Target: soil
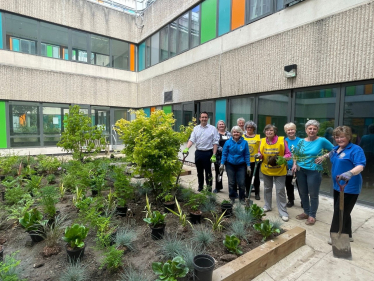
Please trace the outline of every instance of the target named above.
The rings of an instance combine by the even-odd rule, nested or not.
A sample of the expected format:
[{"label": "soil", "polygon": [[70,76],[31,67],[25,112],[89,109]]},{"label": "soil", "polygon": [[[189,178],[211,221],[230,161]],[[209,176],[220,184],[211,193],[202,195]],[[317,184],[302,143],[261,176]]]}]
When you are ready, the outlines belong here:
[{"label": "soil", "polygon": [[[4,222],[0,231],[0,242],[4,242],[4,255],[8,255],[18,251],[17,259],[21,260],[19,267],[21,273],[21,277],[31,281],[37,281],[58,280],[60,275],[68,265],[65,247],[66,243],[61,240],[60,244],[53,248],[45,248],[45,241],[39,242],[32,245],[30,235],[19,225],[16,220]],[[125,251],[123,259],[123,268],[131,265],[146,274],[154,277],[151,267],[153,261],[165,261],[165,259],[158,251],[159,247],[158,245],[159,241],[152,240],[150,227],[143,221],[144,215],[145,198],[141,198],[136,201],[128,202],[129,211],[126,217],[116,216],[114,224],[120,227],[129,224],[137,230],[138,238],[135,243],[135,251]],[[103,258],[104,251],[97,249],[95,239],[96,231],[91,228],[85,241],[86,247],[84,257],[82,262],[87,268],[89,276],[88,280],[119,280],[122,269],[116,273],[112,273],[105,269],[100,269],[100,265]],[[233,216],[225,219],[225,229],[221,232],[215,232],[215,242],[203,252],[210,255],[216,260],[215,269],[227,263],[220,258],[229,253],[223,245],[223,241],[226,234],[230,234],[229,225],[235,219]],[[177,234],[182,240],[187,241],[193,235],[190,227],[182,228],[179,223],[179,217],[167,212],[166,221],[165,235],[173,235]],[[68,215],[68,219],[65,221],[64,226],[70,225],[74,222],[77,222],[77,209],[72,203],[73,194],[68,194],[57,204],[57,208],[63,215]],[[245,253],[253,249],[262,244],[262,236],[252,229],[248,236],[248,242],[241,241],[240,249]],[[152,209],[164,212],[164,207],[162,203],[158,203],[150,196],[150,203],[152,203]],[[211,224],[203,218],[213,219],[211,214],[203,213],[202,223],[211,228]],[[180,202],[181,206],[187,214],[187,209],[183,207],[184,203]],[[219,204],[217,204],[217,212],[221,213]],[[91,196],[89,191],[86,196]]]}]

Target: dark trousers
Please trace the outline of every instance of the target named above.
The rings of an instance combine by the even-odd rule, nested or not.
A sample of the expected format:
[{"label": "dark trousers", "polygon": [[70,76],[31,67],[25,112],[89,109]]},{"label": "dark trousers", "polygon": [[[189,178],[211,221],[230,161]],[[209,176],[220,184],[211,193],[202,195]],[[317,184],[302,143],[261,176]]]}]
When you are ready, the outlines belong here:
[{"label": "dark trousers", "polygon": [[217,163],[218,161],[215,164],[214,162],[215,172],[215,176],[216,188],[217,190],[221,190],[223,189],[222,178],[220,182],[218,179],[220,175],[219,169],[220,163]]},{"label": "dark trousers", "polygon": [[[351,194],[345,193],[344,196],[344,203],[343,222],[342,233],[349,234],[349,237],[352,237],[352,227],[351,215],[350,215],[354,207],[359,195],[357,194]],[[339,231],[339,206],[340,192],[334,190],[334,212],[330,230],[330,232],[338,233]]]},{"label": "dark trousers", "polygon": [[213,154],[213,150],[203,151],[199,150],[195,150],[195,164],[197,169],[198,181],[198,188],[199,190],[203,189],[204,183],[204,170],[205,172],[206,185],[208,186],[208,189],[211,189],[212,185],[213,176],[212,175],[211,165],[210,158],[211,158]]},{"label": "dark trousers", "polygon": [[[292,182],[293,176],[291,176],[287,175],[286,178],[285,183],[287,195],[288,201],[293,201],[295,200],[294,191],[294,185],[292,185]],[[296,179],[296,185],[299,193],[299,191],[298,182]],[[299,194],[300,196],[300,193]]]},{"label": "dark trousers", "polygon": [[254,183],[254,187],[255,195],[259,195],[260,191],[260,181],[259,174],[261,163],[262,162],[258,163],[257,169],[255,175],[254,175],[255,163],[256,162],[251,162],[250,165],[252,172],[250,176],[249,177],[247,173],[246,176],[245,182],[246,188],[246,196],[248,197],[250,196],[249,192],[253,176],[254,176]]},{"label": "dark trousers", "polygon": [[241,164],[237,165],[230,164],[229,162],[226,162],[226,169],[228,177],[229,185],[229,195],[230,199],[234,199],[238,197],[237,190],[237,185],[239,188],[239,199],[244,201],[245,197],[245,184],[246,166],[247,168],[246,163]]}]

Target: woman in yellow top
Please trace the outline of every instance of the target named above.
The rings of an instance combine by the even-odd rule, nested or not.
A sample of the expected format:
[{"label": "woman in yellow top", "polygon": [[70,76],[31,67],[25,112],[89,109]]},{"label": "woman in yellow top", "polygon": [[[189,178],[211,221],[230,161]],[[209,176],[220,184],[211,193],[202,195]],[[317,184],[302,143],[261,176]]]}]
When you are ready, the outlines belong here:
[{"label": "woman in yellow top", "polygon": [[257,126],[253,121],[247,121],[244,126],[245,130],[245,134],[243,134],[243,137],[248,143],[250,155],[250,166],[252,171],[253,171],[250,175],[246,174],[246,197],[249,198],[250,196],[249,192],[252,180],[253,175],[254,177],[255,200],[260,200],[260,183],[259,174],[261,162],[260,164],[259,162],[255,175],[252,173],[254,173],[255,163],[255,155],[259,149],[260,141],[261,140],[260,135],[255,133]]},{"label": "woman in yellow top", "polygon": [[265,138],[261,139],[260,147],[258,156],[264,160],[261,166],[261,172],[263,173],[264,185],[264,197],[265,205],[262,209],[266,212],[271,211],[272,207],[272,195],[273,181],[275,182],[276,192],[276,198],[278,211],[283,221],[288,221],[289,217],[286,206],[287,200],[285,190],[285,182],[287,171],[287,163],[280,165],[276,163],[276,156],[283,156],[287,160],[291,159],[292,154],[289,151],[287,143],[284,139],[284,137],[277,136],[277,127],[273,125],[269,124],[264,127]]}]

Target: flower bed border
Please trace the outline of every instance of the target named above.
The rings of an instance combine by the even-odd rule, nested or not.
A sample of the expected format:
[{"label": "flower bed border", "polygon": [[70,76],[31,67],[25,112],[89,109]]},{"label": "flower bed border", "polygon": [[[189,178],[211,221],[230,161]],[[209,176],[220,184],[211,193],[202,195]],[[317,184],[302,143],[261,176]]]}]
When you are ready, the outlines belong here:
[{"label": "flower bed border", "polygon": [[280,235],[247,253],[213,271],[213,281],[232,281],[251,280],[291,253],[304,245],[305,245],[306,234],[306,230],[300,227],[296,227]]}]

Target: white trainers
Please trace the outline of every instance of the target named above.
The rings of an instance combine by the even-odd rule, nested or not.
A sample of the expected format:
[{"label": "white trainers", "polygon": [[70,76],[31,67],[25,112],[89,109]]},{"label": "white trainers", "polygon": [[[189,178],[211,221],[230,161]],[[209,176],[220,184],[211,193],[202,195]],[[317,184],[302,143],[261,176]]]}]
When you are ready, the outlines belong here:
[{"label": "white trainers", "polygon": [[265,207],[263,207],[263,211],[266,212],[268,212],[272,210]]},{"label": "white trainers", "polygon": [[286,222],[289,221],[289,217],[287,216],[282,216],[282,218],[281,216],[282,220]]}]

